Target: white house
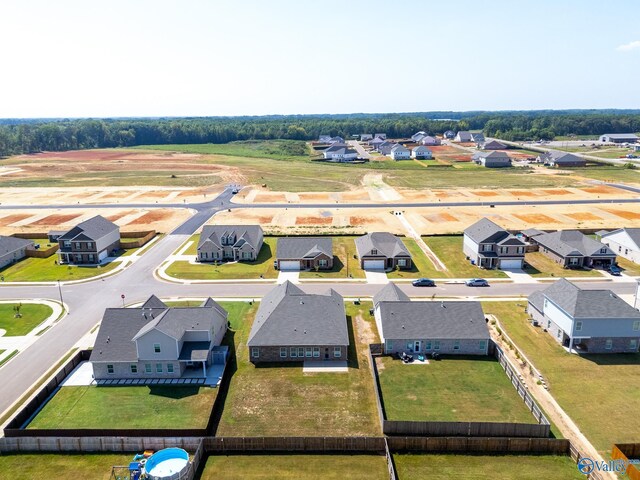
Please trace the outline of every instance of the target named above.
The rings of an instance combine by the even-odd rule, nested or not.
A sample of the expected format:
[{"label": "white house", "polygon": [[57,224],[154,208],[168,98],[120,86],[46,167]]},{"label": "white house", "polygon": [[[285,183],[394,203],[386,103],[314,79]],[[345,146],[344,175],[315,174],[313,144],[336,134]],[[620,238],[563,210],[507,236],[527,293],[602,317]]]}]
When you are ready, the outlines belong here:
[{"label": "white house", "polygon": [[427,135],[426,135],[418,142],[421,144],[427,146],[434,146],[439,145],[441,144],[441,140],[439,138]]},{"label": "white house", "polygon": [[346,162],[351,161],[356,159],[358,155],[357,151],[343,146],[338,145],[334,145],[328,148],[323,151],[323,155],[325,159],[337,162]]},{"label": "white house", "polygon": [[411,152],[405,147],[401,145],[397,145],[391,149],[390,154],[391,158],[394,160],[401,160],[410,159],[411,155]]},{"label": "white house", "polygon": [[431,150],[424,146],[417,146],[419,147],[414,147],[411,152],[411,156],[412,158],[421,159],[431,159],[433,158]]},{"label": "white house", "polygon": [[605,244],[619,256],[640,264],[640,228],[623,228],[602,234],[600,239],[601,243]]}]

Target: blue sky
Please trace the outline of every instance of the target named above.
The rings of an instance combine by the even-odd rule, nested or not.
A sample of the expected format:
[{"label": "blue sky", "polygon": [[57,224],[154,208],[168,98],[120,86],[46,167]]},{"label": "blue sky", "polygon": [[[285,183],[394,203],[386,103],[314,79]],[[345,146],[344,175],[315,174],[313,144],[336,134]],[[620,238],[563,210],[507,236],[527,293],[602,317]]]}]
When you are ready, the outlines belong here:
[{"label": "blue sky", "polygon": [[607,2],[584,0],[488,1],[359,1],[219,0],[147,1],[3,0],[0,4],[0,44],[2,48],[0,82],[0,117],[155,116],[257,115],[272,114],[427,111],[442,110],[576,108],[640,108],[640,1],[630,0]]}]

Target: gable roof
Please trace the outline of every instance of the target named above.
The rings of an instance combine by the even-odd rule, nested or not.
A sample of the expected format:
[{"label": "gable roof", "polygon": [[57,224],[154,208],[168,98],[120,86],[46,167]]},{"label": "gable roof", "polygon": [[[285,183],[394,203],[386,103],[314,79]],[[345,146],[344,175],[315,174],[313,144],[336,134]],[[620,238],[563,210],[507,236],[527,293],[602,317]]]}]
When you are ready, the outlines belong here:
[{"label": "gable roof", "polygon": [[497,243],[504,240],[511,235],[510,233],[486,217],[484,217],[479,220],[464,230],[464,234],[477,243]]},{"label": "gable roof", "polygon": [[542,296],[552,302],[573,318],[629,318],[640,319],[640,312],[627,303],[610,290],[590,290],[582,289],[571,282],[563,278],[541,291]]},{"label": "gable roof", "polygon": [[393,282],[389,282],[380,290],[373,296],[373,302],[375,308],[378,304],[383,301],[410,301],[409,296],[405,293]]},{"label": "gable roof", "polygon": [[521,232],[524,236],[529,237],[533,237],[542,234],[547,233],[543,231],[535,228],[529,228],[527,229],[521,231]]},{"label": "gable roof", "polygon": [[483,148],[488,149],[486,148],[506,149],[507,145],[500,142],[496,140],[491,140],[491,141],[484,143]]},{"label": "gable roof", "polygon": [[626,227],[611,231],[605,231],[595,232],[603,239],[615,234],[622,232],[626,233],[633,244],[635,245],[636,249],[640,250],[640,228],[627,228]]},{"label": "gable roof", "polygon": [[[576,230],[564,230],[555,232],[541,234],[535,236],[535,242],[540,244],[562,256],[584,256],[588,257],[605,255],[606,256],[616,255],[605,245],[591,238]],[[608,251],[603,254],[599,251],[605,247]]]},{"label": "gable roof", "polygon": [[78,224],[63,235],[58,238],[58,240],[91,240],[95,241],[112,232],[115,230],[120,230],[118,226],[100,215],[97,215]]},{"label": "gable roof", "polygon": [[414,302],[406,301],[384,301],[379,304],[382,330],[382,336],[386,339],[418,339],[422,338],[437,339],[471,339],[486,340],[490,338],[488,329],[480,302],[474,301],[427,302],[423,301]]},{"label": "gable roof", "polygon": [[281,237],[277,239],[276,256],[277,259],[291,259],[314,258],[321,254],[333,257],[333,242],[331,237]]},{"label": "gable roof", "polygon": [[411,257],[407,248],[399,238],[388,232],[371,232],[355,239],[356,249],[359,257],[370,255],[370,251],[375,248],[378,252],[378,255],[382,255],[388,258],[392,258],[398,256]]},{"label": "gable roof", "polygon": [[391,152],[409,152],[409,149],[400,144],[396,144],[392,147]]},{"label": "gable roof", "polygon": [[348,147],[341,146],[339,147],[331,147],[331,148],[324,151],[325,153],[329,153],[333,155],[340,155],[357,154],[356,150],[347,148]]},{"label": "gable roof", "polygon": [[257,250],[263,235],[262,227],[258,225],[204,225],[197,248],[199,250],[208,243],[218,248],[222,248],[222,243],[221,239],[230,235],[234,235],[236,239],[233,247],[239,247],[247,243],[255,250]]},{"label": "gable roof", "polygon": [[579,163],[587,163],[584,159],[568,152],[559,151],[555,150],[551,150],[539,156],[542,158],[551,161],[557,164],[578,162]]},{"label": "gable roof", "polygon": [[13,252],[19,249],[24,248],[34,244],[33,240],[29,240],[15,237],[8,236],[4,236],[0,235],[0,256]]},{"label": "gable roof", "polygon": [[484,142],[485,140],[484,134],[481,132],[470,132],[471,138],[474,142]]},{"label": "gable roof", "polygon": [[166,309],[167,305],[159,299],[156,295],[152,294],[142,305],[141,308],[145,309],[146,308],[153,308]]},{"label": "gable roof", "polygon": [[323,294],[318,295],[306,293],[288,281],[286,281],[266,294],[261,301],[253,323],[247,344],[252,346],[329,345],[342,346],[350,344],[346,321],[345,307],[342,296],[332,289]]},{"label": "gable roof", "polygon": [[616,139],[628,139],[637,140],[638,136],[632,133],[628,133],[624,134],[605,134],[601,136],[605,136]]},{"label": "gable roof", "polygon": [[463,142],[468,142],[472,141],[472,137],[470,132],[468,131],[459,131],[456,136]]},{"label": "gable roof", "polygon": [[423,145],[413,147],[412,152],[414,152],[418,153],[422,152],[426,153],[427,152],[432,153],[432,151],[430,149]]},{"label": "gable roof", "polygon": [[493,151],[478,151],[474,153],[472,158],[475,160],[483,158],[485,159],[498,160],[510,160],[509,156],[506,152],[491,150]]}]

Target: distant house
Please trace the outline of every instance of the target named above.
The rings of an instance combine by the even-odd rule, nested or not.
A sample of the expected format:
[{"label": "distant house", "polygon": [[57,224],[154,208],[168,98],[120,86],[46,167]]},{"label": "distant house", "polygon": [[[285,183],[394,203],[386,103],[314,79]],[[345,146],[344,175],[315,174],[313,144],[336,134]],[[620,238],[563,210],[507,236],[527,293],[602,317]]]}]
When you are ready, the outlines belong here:
[{"label": "distant house", "polygon": [[425,146],[436,146],[441,144],[441,140],[439,138],[427,135],[422,138],[418,143]]},{"label": "distant house", "polygon": [[360,141],[363,142],[368,141],[373,139],[373,135],[371,134],[360,134],[359,137]]},{"label": "distant house", "polygon": [[607,232],[601,232],[600,239],[602,243],[610,248],[614,253],[635,263],[640,263],[640,228],[623,228]]},{"label": "distant house", "polygon": [[616,261],[616,253],[604,244],[593,239],[576,230],[565,230],[555,232],[536,235],[530,238],[530,243],[539,245],[539,251],[553,260],[567,268],[594,267],[601,267],[606,268]]},{"label": "distant house", "polygon": [[505,152],[499,151],[478,151],[472,156],[472,160],[478,164],[488,168],[492,168],[511,167],[511,159]]},{"label": "distant house", "polygon": [[374,136],[375,138],[379,138],[385,140],[386,140],[387,136],[387,134],[385,133],[375,133]]},{"label": "distant house", "polygon": [[551,166],[566,167],[582,167],[586,165],[586,160],[573,154],[566,152],[552,150],[538,156],[537,161]]},{"label": "distant house", "polygon": [[475,142],[477,144],[481,144],[485,142],[485,138],[482,132],[470,132],[471,137],[471,141]]},{"label": "distant house", "polygon": [[411,269],[412,263],[411,255],[401,239],[390,233],[386,232],[372,232],[357,238],[355,242],[361,268],[366,270],[385,269],[392,269],[397,267],[401,269]]},{"label": "distant house", "polygon": [[432,151],[430,150],[425,146],[420,146],[414,147],[411,151],[411,156],[412,158],[421,159],[431,159],[433,158]]},{"label": "distant house", "polygon": [[343,298],[331,288],[324,294],[307,294],[298,287],[287,281],[266,293],[261,301],[249,335],[248,342],[250,361],[254,363],[273,362],[332,361],[347,361],[348,357],[349,336]]},{"label": "distant house", "polygon": [[10,265],[25,257],[27,249],[34,247],[34,241],[25,239],[8,236],[4,236],[0,235],[0,268]]},{"label": "distant house", "polygon": [[256,261],[263,244],[263,231],[260,225],[204,225],[197,248],[197,259],[201,262],[226,261]]},{"label": "distant house", "polygon": [[503,150],[508,148],[508,146],[496,140],[491,140],[491,141],[483,143],[482,145],[482,149],[485,150]]},{"label": "distant house", "polygon": [[90,358],[95,378],[98,382],[126,379],[135,379],[145,383],[156,378],[162,383],[168,383],[172,379],[188,378],[215,385],[221,381],[219,377],[212,378],[213,370],[220,372],[226,361],[228,348],[220,346],[227,330],[227,311],[209,297],[198,307],[169,307],[156,297],[152,295],[140,308],[109,308],[105,310]]},{"label": "distant house", "polygon": [[458,131],[454,139],[455,142],[471,142],[473,141],[472,137],[471,132],[467,131]]},{"label": "distant house", "polygon": [[446,139],[454,139],[456,135],[454,131],[450,130],[448,130],[443,133],[443,137]]},{"label": "distant house", "polygon": [[599,139],[601,142],[610,143],[634,143],[638,142],[638,136],[634,134],[630,133],[626,133],[624,134],[605,134],[600,136]]},{"label": "distant house", "polygon": [[385,140],[382,139],[378,137],[376,137],[374,138],[368,142],[368,145],[372,147],[373,149],[377,149],[380,144],[385,143]]},{"label": "distant house", "polygon": [[585,353],[637,353],[640,341],[640,312],[627,303],[610,290],[601,289],[595,290],[582,289],[565,279],[561,279],[543,290],[535,292],[528,297],[527,311],[557,342],[566,347]]},{"label": "distant house", "polygon": [[437,353],[451,355],[488,355],[490,335],[480,301],[411,301],[394,283],[390,283],[374,296],[374,315],[385,354],[409,353],[424,354]]},{"label": "distant house", "polygon": [[329,139],[329,143],[334,144],[338,143],[339,144],[345,144],[345,139],[339,136],[334,136]]},{"label": "distant house", "polygon": [[400,145],[399,144],[388,141],[384,141],[384,142],[378,145],[377,150],[383,155],[390,155],[391,149],[398,145]]},{"label": "distant house", "polygon": [[340,144],[335,144],[330,147],[324,150],[323,151],[323,157],[326,159],[337,162],[346,162],[355,160],[358,156],[357,151]]},{"label": "distant house", "polygon": [[275,266],[278,270],[291,271],[318,269],[323,270],[329,270],[333,268],[333,243],[331,237],[280,237],[277,242]]},{"label": "distant house", "polygon": [[96,265],[119,249],[120,243],[120,233],[119,226],[98,215],[80,223],[64,234],[58,237],[59,249],[57,253],[59,263],[64,264]]},{"label": "distant house", "polygon": [[494,268],[505,269],[522,268],[525,256],[525,243],[487,218],[483,218],[464,230],[463,245],[463,253],[479,267],[490,269]]},{"label": "distant house", "polygon": [[417,132],[411,136],[411,140],[416,143],[419,143],[427,134],[427,133],[423,131],[418,131],[420,132]]},{"label": "distant house", "polygon": [[318,141],[320,143],[330,143],[332,137],[330,136],[332,135],[320,135]]},{"label": "distant house", "polygon": [[403,146],[398,144],[392,148],[389,155],[394,160],[405,160],[411,158],[411,151],[407,148]]}]

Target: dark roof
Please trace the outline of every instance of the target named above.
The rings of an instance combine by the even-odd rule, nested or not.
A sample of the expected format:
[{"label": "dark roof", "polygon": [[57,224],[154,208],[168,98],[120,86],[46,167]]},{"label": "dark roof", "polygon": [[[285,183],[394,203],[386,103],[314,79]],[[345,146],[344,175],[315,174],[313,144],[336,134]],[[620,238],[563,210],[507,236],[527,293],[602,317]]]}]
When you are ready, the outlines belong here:
[{"label": "dark roof", "polygon": [[376,307],[380,302],[385,301],[408,301],[410,300],[409,296],[405,293],[393,282],[390,282],[385,286],[373,296],[373,303]]},{"label": "dark roof", "polygon": [[211,342],[194,342],[188,341],[184,342],[178,359],[185,361],[198,361],[200,362],[208,360],[209,351],[211,350]]},{"label": "dark roof", "polygon": [[[584,256],[588,257],[595,256],[604,256],[608,257],[616,255],[605,245],[591,238],[576,230],[565,230],[556,232],[540,234],[535,237],[536,242],[562,256]],[[599,253],[602,248],[608,249],[606,253]]]},{"label": "dark roof", "polygon": [[342,296],[330,288],[325,294],[307,294],[298,287],[287,281],[266,293],[261,302],[253,323],[247,344],[251,346],[329,345],[342,346],[350,344],[346,321],[345,307]]},{"label": "dark roof", "polygon": [[301,259],[306,258],[310,259],[315,258],[321,254],[333,257],[333,242],[331,237],[281,237],[277,239],[276,256],[277,259]]},{"label": "dark roof", "polygon": [[491,141],[484,143],[483,148],[491,148],[506,149],[507,145],[500,142],[496,140],[491,140]]},{"label": "dark roof", "polygon": [[[640,312],[623,300],[610,290],[592,290],[582,289],[565,279],[561,279],[540,292],[541,294],[556,305],[573,318],[629,318],[640,319]],[[539,302],[538,298],[534,297],[534,302]]]},{"label": "dark roof", "polygon": [[34,244],[33,240],[28,240],[20,238],[8,236],[0,236],[0,256],[13,252],[19,249],[27,247]]},{"label": "dark roof", "polygon": [[167,308],[167,305],[163,302],[156,296],[152,294],[143,304],[140,308],[156,308],[163,309]]},{"label": "dark roof", "polygon": [[505,152],[493,150],[491,151],[478,151],[473,154],[472,158],[475,160],[481,159],[482,158],[494,160],[510,160],[509,155]]},{"label": "dark roof", "polygon": [[632,133],[628,133],[624,134],[605,134],[601,136],[605,136],[616,139],[632,139],[637,140],[638,136]]},{"label": "dark roof", "polygon": [[95,241],[116,230],[120,230],[118,226],[100,215],[98,215],[80,223],[58,238],[58,240],[91,240]]},{"label": "dark roof", "polygon": [[540,155],[541,158],[551,161],[556,164],[571,163],[587,163],[584,159],[568,152],[552,150]]},{"label": "dark roof", "polygon": [[398,256],[407,257],[412,257],[401,239],[390,233],[386,232],[371,232],[355,239],[356,249],[359,257],[370,256],[373,248],[379,252],[375,255],[391,258]]},{"label": "dark roof", "polygon": [[484,313],[479,301],[428,302],[392,301],[379,303],[383,338],[389,339],[490,339]]},{"label": "dark roof", "polygon": [[485,217],[484,217],[465,229],[463,233],[477,243],[496,243],[505,239],[511,235],[507,231],[492,221]]},{"label": "dark roof", "polygon": [[521,233],[527,237],[533,237],[542,234],[547,233],[543,231],[538,229],[533,228],[529,228],[524,230]]},{"label": "dark roof", "polygon": [[246,243],[250,245],[253,249],[257,251],[261,245],[263,234],[262,226],[256,225],[204,225],[197,248],[199,251],[203,248],[222,248],[222,243],[221,239],[230,235],[235,236],[236,240],[233,246],[240,247]]}]

